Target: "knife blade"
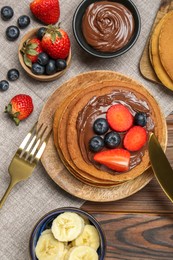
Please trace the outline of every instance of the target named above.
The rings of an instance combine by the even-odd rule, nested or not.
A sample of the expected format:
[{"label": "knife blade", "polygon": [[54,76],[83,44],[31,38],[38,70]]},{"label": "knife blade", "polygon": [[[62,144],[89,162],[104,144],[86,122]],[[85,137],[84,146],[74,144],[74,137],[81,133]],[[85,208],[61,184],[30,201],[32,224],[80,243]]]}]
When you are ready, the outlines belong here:
[{"label": "knife blade", "polygon": [[153,133],[150,135],[148,147],[149,149],[149,155],[152,168],[154,172],[155,176],[161,187],[170,200],[173,202],[173,170],[163,150],[154,133]]}]

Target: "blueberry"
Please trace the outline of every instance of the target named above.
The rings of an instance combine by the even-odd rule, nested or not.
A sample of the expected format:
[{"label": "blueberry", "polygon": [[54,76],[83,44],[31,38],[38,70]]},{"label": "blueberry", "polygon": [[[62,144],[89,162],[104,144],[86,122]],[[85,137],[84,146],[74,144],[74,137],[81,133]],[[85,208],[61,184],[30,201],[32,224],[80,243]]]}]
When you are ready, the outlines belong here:
[{"label": "blueberry", "polygon": [[45,72],[45,67],[40,65],[39,63],[33,63],[31,69],[34,74],[39,75],[43,75]]},{"label": "blueberry", "polygon": [[43,37],[46,31],[46,28],[44,27],[40,27],[38,30],[36,35],[38,39],[39,37],[40,41]]},{"label": "blueberry", "polygon": [[97,119],[96,119],[93,125],[93,129],[95,133],[100,135],[104,134],[108,131],[109,127],[107,120],[103,118],[99,118]]},{"label": "blueberry", "polygon": [[49,60],[49,56],[45,53],[43,52],[38,54],[37,62],[41,65],[43,65],[43,66],[48,64]]},{"label": "blueberry", "polygon": [[50,59],[47,65],[46,66],[46,74],[49,75],[54,74],[56,71],[55,60]]},{"label": "blueberry", "polygon": [[137,112],[134,117],[134,124],[137,125],[144,127],[145,126],[147,122],[147,118],[146,113],[141,112]]},{"label": "blueberry", "polygon": [[10,69],[7,73],[7,79],[10,81],[14,81],[18,79],[19,77],[19,71],[16,69]]},{"label": "blueberry", "polygon": [[91,138],[89,142],[89,149],[93,152],[97,152],[101,150],[104,146],[104,141],[102,137],[98,136],[95,136]]},{"label": "blueberry", "polygon": [[120,137],[119,133],[112,131],[108,133],[107,133],[104,138],[104,142],[106,147],[109,148],[114,148],[118,147],[121,141],[121,137]]},{"label": "blueberry", "polygon": [[57,71],[61,71],[65,69],[67,66],[66,60],[62,59],[57,59],[55,62],[55,63],[57,70]]},{"label": "blueberry", "polygon": [[1,80],[3,81],[0,81],[0,91],[6,91],[9,87],[9,82],[5,80]]},{"label": "blueberry", "polygon": [[9,26],[6,30],[6,36],[9,41],[13,41],[17,39],[19,36],[20,32],[17,26]]},{"label": "blueberry", "polygon": [[24,29],[25,28],[30,24],[30,20],[29,16],[25,15],[23,15],[19,17],[17,21],[18,26],[20,29]]},{"label": "blueberry", "polygon": [[9,20],[13,17],[14,13],[13,9],[9,6],[5,6],[1,8],[1,17],[4,21],[8,21]]}]

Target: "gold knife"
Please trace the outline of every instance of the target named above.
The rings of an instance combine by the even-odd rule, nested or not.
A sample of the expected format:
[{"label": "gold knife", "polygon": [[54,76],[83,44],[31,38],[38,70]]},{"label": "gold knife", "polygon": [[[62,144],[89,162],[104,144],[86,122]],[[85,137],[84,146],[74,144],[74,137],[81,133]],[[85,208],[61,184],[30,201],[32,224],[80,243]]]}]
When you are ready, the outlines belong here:
[{"label": "gold knife", "polygon": [[149,155],[152,168],[154,172],[155,176],[161,187],[170,200],[173,202],[173,170],[164,152],[155,135],[153,133],[150,135],[149,142]]}]

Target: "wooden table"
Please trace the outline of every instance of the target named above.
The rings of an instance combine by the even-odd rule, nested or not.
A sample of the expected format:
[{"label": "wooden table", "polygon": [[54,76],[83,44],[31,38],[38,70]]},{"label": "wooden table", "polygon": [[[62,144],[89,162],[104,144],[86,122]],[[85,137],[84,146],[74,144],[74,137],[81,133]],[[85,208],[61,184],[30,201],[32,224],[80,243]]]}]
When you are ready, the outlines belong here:
[{"label": "wooden table", "polygon": [[[155,179],[153,179],[145,188],[133,195],[125,199],[108,203],[102,203],[86,202],[81,208],[93,214],[98,221],[100,222],[106,237],[107,242],[106,257],[105,259],[120,259],[126,260],[130,259],[137,260],[141,259],[146,260],[162,260],[173,259],[173,205],[166,196]],[[173,168],[173,113],[167,117],[168,133],[168,145],[166,153]]]}]

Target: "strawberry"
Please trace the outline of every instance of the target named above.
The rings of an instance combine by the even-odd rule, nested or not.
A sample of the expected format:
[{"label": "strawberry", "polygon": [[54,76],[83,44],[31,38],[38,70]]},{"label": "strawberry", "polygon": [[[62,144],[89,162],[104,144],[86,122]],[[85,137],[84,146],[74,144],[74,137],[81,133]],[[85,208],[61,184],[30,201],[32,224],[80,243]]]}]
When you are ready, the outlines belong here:
[{"label": "strawberry", "polygon": [[94,155],[94,160],[108,167],[109,168],[118,172],[121,172],[128,171],[129,167],[130,159],[130,154],[127,150],[120,148],[116,148],[118,149],[113,149],[99,152]]},{"label": "strawberry", "polygon": [[108,122],[111,128],[116,131],[121,132],[126,131],[132,126],[133,122],[133,117],[128,108],[121,104],[114,104],[116,105],[112,105],[108,110],[106,115],[107,119]]},{"label": "strawberry", "polygon": [[43,50],[42,49],[41,41],[37,38],[32,38],[34,39],[29,39],[26,41],[25,41],[21,50],[22,55],[23,53],[23,57],[25,64],[29,67],[31,67],[33,62],[34,64],[37,60],[39,52],[40,54]]},{"label": "strawberry", "polygon": [[15,96],[11,99],[11,100],[9,104],[5,107],[5,112],[8,113],[11,118],[15,121],[16,125],[19,125],[20,121],[24,120],[25,119],[32,113],[33,109],[33,105],[32,98],[28,95],[23,94],[19,94]]},{"label": "strawberry", "polygon": [[48,26],[48,28],[42,39],[42,47],[43,49],[51,58],[56,59],[63,59],[67,58],[70,48],[70,40],[67,33],[63,30],[58,27],[50,26]]},{"label": "strawberry", "polygon": [[59,20],[60,14],[60,10],[59,1],[57,0],[34,0],[34,1],[30,3],[30,9],[34,16],[42,22],[47,25],[50,24],[54,24]]},{"label": "strawberry", "polygon": [[123,144],[126,149],[133,152],[133,151],[137,151],[141,149],[145,144],[147,141],[147,134],[145,128],[144,128],[140,126],[135,126],[131,128],[126,134],[123,141]]}]

